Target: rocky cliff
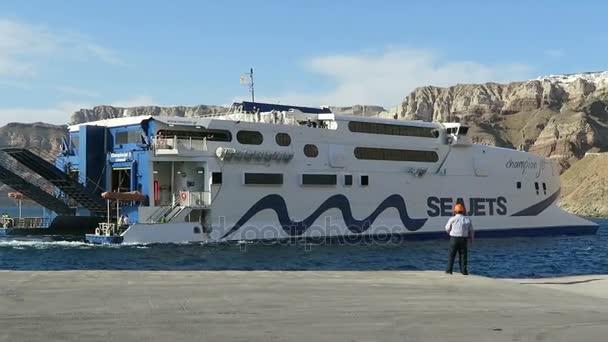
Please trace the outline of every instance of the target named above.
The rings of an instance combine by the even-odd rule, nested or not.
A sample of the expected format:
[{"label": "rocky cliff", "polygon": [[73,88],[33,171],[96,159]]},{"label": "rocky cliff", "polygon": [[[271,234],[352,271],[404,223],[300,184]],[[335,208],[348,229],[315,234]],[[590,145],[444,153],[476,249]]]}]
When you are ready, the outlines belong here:
[{"label": "rocky cliff", "polygon": [[91,109],[82,109],[72,114],[71,119],[71,124],[76,124],[93,121],[116,118],[146,115],[157,116],[198,117],[214,114],[219,114],[227,112],[229,108],[220,106],[211,106],[201,105],[188,107],[188,106],[161,107],[157,106],[143,106],[127,108],[123,107],[104,106],[97,106]]},{"label": "rocky cliff", "polygon": [[[91,109],[82,109],[72,114],[71,119],[71,123],[76,124],[93,121],[116,118],[145,115],[156,116],[199,117],[209,115],[226,113],[229,109],[229,107],[200,105],[196,106],[176,106],[172,107],[142,106],[129,108],[108,106],[97,106]],[[391,113],[381,106],[357,105],[348,107],[330,107],[331,111],[337,114],[369,116],[393,117],[395,113]]]},{"label": "rocky cliff", "polygon": [[583,158],[562,174],[561,178],[562,184],[562,189],[560,202],[560,206],[568,211],[579,215],[590,216],[600,216],[604,217],[608,216],[608,153],[589,153]]},{"label": "rocky cliff", "polygon": [[490,83],[482,84],[458,85],[447,88],[431,87],[422,87],[415,90],[404,99],[397,111],[397,118],[402,119],[413,119],[445,121],[458,121],[471,126],[474,140],[480,143],[522,149],[557,159],[562,167],[562,171],[581,158],[589,151],[602,151],[608,149],[608,72],[542,77],[535,80],[505,84]]},{"label": "rocky cliff", "polygon": [[29,147],[35,147],[47,152],[55,152],[59,151],[62,138],[67,135],[67,127],[41,123],[26,124],[18,123],[12,123],[0,128],[0,146]]},{"label": "rocky cliff", "polygon": [[[11,123],[3,127],[0,127],[0,147],[34,147],[42,151],[42,156],[51,160],[59,151],[62,140],[67,134],[67,126],[59,126],[42,123],[25,124],[19,123]],[[13,202],[6,199],[6,193],[12,190],[5,186],[0,181],[0,208]],[[5,156],[0,156],[1,159]]]},{"label": "rocky cliff", "polygon": [[376,116],[382,117],[386,117],[394,115],[394,113],[390,113],[384,108],[380,106],[366,105],[355,105],[350,107],[337,107],[331,106],[329,107],[332,112],[336,114],[346,115],[365,116],[369,116],[373,117]]}]

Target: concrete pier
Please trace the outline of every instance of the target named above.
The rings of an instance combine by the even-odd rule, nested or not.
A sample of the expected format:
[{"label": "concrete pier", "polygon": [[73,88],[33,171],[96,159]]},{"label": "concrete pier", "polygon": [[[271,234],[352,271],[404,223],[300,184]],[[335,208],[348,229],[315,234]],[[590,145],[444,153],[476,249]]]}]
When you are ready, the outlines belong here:
[{"label": "concrete pier", "polygon": [[474,276],[448,275],[436,272],[165,272],[70,271],[64,272],[23,272],[1,271],[0,276],[0,341],[320,341],[605,341],[608,334],[608,276],[587,276],[551,279],[499,280]]}]

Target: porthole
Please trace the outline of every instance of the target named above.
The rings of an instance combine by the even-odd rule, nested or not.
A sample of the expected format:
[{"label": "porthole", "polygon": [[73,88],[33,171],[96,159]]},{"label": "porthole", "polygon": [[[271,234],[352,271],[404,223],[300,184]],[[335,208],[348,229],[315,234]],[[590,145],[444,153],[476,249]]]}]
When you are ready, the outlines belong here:
[{"label": "porthole", "polygon": [[304,147],[304,155],[310,158],[315,158],[318,156],[319,152],[317,146],[312,144],[306,144]]},{"label": "porthole", "polygon": [[193,233],[196,234],[200,234],[201,232],[201,231],[200,227],[196,226],[193,229]]},{"label": "porthole", "polygon": [[275,137],[275,139],[276,143],[280,146],[289,146],[291,143],[291,139],[288,133],[277,133]]}]

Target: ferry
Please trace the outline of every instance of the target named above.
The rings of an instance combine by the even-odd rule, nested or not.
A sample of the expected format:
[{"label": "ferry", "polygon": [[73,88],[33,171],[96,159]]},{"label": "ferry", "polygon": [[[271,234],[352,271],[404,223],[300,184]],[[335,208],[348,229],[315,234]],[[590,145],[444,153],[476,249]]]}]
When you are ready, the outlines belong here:
[{"label": "ferry", "polygon": [[[444,226],[457,202],[462,204],[471,218],[478,237],[596,234],[598,224],[562,211],[556,204],[560,193],[559,169],[552,160],[531,153],[473,143],[467,126],[457,123],[410,121],[333,114],[330,109],[246,102],[234,104],[227,114],[196,118],[156,116],[125,117],[69,126],[69,136],[56,166],[78,185],[63,186],[80,203],[76,215],[104,217],[85,239],[92,243],[165,243],[392,237],[419,239],[446,237]],[[21,161],[27,159],[17,152],[8,150],[9,154]]]}]

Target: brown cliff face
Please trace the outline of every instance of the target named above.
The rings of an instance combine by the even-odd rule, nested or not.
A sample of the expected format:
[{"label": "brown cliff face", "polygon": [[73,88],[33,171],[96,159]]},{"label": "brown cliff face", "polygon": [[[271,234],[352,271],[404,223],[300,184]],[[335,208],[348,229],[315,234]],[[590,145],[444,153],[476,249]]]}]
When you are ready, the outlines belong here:
[{"label": "brown cliff face", "polygon": [[470,125],[474,141],[485,144],[522,149],[557,159],[564,170],[584,156],[585,152],[592,150],[608,150],[608,73],[590,73],[585,74],[548,77],[530,81],[505,84],[490,83],[471,85],[457,85],[449,88],[427,87],[418,88],[406,97],[398,109],[397,115],[399,119],[420,119],[428,121],[457,121]]},{"label": "brown cliff face", "polygon": [[[63,137],[67,136],[67,127],[41,123],[26,124],[18,123],[10,123],[5,126],[0,128],[0,147],[34,147],[42,151],[43,158],[52,159],[58,155]],[[4,206],[9,205],[14,205],[14,203],[6,198],[6,193],[12,190],[5,186],[0,181],[0,205]]]},{"label": "brown cliff face", "polygon": [[108,106],[97,106],[91,109],[82,109],[72,114],[71,119],[71,124],[77,124],[94,121],[116,118],[138,116],[146,115],[155,116],[197,117],[208,115],[225,113],[230,108],[219,106],[211,106],[201,105],[188,107],[188,106],[163,107],[153,106],[142,106],[129,108]]},{"label": "brown cliff face", "polygon": [[5,126],[0,128],[0,146],[23,147],[34,147],[49,153],[55,153],[59,151],[62,138],[67,136],[67,127],[41,123],[26,124],[18,123],[10,123]]},{"label": "brown cliff face", "polygon": [[579,215],[608,217],[608,183],[608,153],[589,153],[562,174],[561,178],[562,186],[560,205],[565,210]]}]

